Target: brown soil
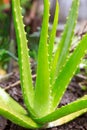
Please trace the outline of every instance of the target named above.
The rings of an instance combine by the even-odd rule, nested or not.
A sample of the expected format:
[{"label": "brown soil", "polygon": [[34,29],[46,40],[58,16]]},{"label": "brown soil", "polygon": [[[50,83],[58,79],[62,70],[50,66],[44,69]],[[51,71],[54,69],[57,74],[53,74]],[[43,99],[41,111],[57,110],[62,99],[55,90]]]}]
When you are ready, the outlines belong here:
[{"label": "brown soil", "polygon": [[[75,100],[79,97],[81,97],[85,94],[87,94],[87,90],[85,91],[82,90],[78,84],[78,82],[76,78],[74,78],[68,88],[60,104],[60,106],[64,105]],[[57,127],[49,129],[50,130],[87,130],[87,114],[85,114],[80,117],[64,125]],[[16,125],[2,117],[0,117],[0,130],[28,130],[26,129],[25,129]],[[16,85],[15,87],[11,88],[10,88],[6,91],[17,101],[21,104],[23,105],[22,95],[20,87],[20,85]],[[19,74],[15,73],[13,73],[11,77],[7,80],[0,83],[0,87],[1,85],[4,89],[7,86],[12,84],[18,81],[19,79]]]}]

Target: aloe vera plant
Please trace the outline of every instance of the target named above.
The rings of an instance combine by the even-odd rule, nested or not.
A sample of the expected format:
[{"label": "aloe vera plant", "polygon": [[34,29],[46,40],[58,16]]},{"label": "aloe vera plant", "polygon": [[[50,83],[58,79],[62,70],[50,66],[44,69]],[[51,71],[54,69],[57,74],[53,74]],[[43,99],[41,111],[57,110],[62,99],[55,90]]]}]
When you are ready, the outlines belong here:
[{"label": "aloe vera plant", "polygon": [[65,123],[73,119],[86,112],[87,112],[87,95],[71,103],[60,108],[57,108],[62,98],[62,97],[66,90],[68,85],[76,70],[81,60],[85,54],[87,50],[87,34],[83,37],[81,41],[80,41],[72,54],[69,54],[69,50],[71,45],[73,36],[74,34],[74,30],[76,22],[78,9],[79,5],[79,0],[74,0],[72,1],[72,5],[66,25],[60,41],[56,51],[54,55],[53,53],[54,43],[56,31],[56,29],[58,21],[59,7],[58,2],[56,2],[56,7],[54,20],[52,29],[51,33],[48,38],[48,35],[49,12],[50,7],[49,0],[43,0],[44,4],[44,10],[42,27],[39,46],[38,55],[38,61],[37,72],[36,83],[34,87],[31,74],[30,61],[28,54],[29,49],[28,51],[27,45],[26,34],[24,30],[23,20],[22,20],[20,4],[20,0],[12,0],[12,9],[16,34],[17,40],[18,49],[19,63],[20,75],[22,92],[23,94],[24,102],[26,106],[26,110],[13,99],[1,88],[0,89],[0,114],[15,123],[26,128],[33,128],[50,127],[60,125]]}]

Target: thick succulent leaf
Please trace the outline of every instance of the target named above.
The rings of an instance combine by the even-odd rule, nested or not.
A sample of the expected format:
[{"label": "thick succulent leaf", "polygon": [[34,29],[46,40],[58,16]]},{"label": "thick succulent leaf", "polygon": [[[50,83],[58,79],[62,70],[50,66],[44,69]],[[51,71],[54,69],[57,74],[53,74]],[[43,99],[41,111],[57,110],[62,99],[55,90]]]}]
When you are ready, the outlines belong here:
[{"label": "thick succulent leaf", "polygon": [[50,128],[62,125],[69,122],[78,117],[87,112],[87,108],[81,110],[68,115],[61,118],[48,124],[49,125],[45,128]]},{"label": "thick succulent leaf", "polygon": [[5,117],[16,124],[17,124],[23,127],[28,128],[37,128],[41,126],[39,125],[32,120],[28,115],[28,114],[25,109],[14,100],[1,88],[0,89],[0,115],[1,115]]},{"label": "thick succulent leaf", "polygon": [[33,108],[34,89],[33,91],[34,88],[33,87],[31,73],[30,65],[30,61],[28,53],[28,49],[27,45],[26,34],[25,34],[23,22],[21,14],[20,4],[20,0],[12,0],[12,7],[14,22],[16,34],[18,47],[19,64],[20,72],[21,83],[22,87],[22,91],[25,103],[29,112],[33,113],[32,106]]},{"label": "thick succulent leaf", "polygon": [[56,7],[54,19],[53,25],[50,35],[49,39],[48,48],[49,60],[49,64],[51,62],[53,54],[52,55],[53,51],[53,48],[56,34],[56,30],[58,22],[59,10],[59,5],[57,0],[56,2]]},{"label": "thick succulent leaf", "polygon": [[43,20],[41,33],[39,46],[38,55],[38,59],[37,74],[36,82],[35,93],[35,97],[34,106],[35,110],[38,115],[38,116],[42,116],[48,113],[49,112],[50,100],[50,93],[49,72],[48,56],[47,40],[48,38],[48,30],[49,14],[49,0],[44,0],[44,11]]},{"label": "thick succulent leaf", "polygon": [[73,0],[72,5],[68,18],[67,22],[65,26],[64,33],[63,31],[62,37],[58,45],[58,47],[53,59],[52,63],[50,64],[52,64],[51,75],[51,81],[52,79],[51,83],[54,82],[55,76],[56,75],[58,75],[60,69],[61,69],[65,62],[67,58],[67,55],[69,55],[69,49],[72,42],[72,40],[74,33],[74,29],[76,24],[77,16],[78,9],[79,5],[78,7],[79,3],[79,0]]},{"label": "thick succulent leaf", "polygon": [[85,35],[76,48],[69,58],[67,60],[64,66],[57,77],[52,91],[53,103],[52,109],[55,109],[59,103],[69,83],[74,74],[77,69],[78,66],[81,61],[81,60],[85,53],[87,49],[87,35]]},{"label": "thick succulent leaf", "polygon": [[78,100],[71,103],[67,105],[60,108],[59,108],[50,114],[42,118],[36,119],[37,122],[44,124],[57,120],[58,121],[60,121],[60,124],[57,125],[59,125],[63,124],[65,119],[68,121],[69,121],[74,118],[75,118],[80,115],[86,112],[87,112],[87,95],[85,95],[85,96],[79,99]]}]

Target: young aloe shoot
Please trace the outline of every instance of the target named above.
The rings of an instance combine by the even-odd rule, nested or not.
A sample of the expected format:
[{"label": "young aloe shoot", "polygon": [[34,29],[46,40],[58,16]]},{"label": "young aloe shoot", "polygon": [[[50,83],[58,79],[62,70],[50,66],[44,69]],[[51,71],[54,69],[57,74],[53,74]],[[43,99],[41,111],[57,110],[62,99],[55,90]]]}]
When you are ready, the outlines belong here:
[{"label": "young aloe shoot", "polygon": [[57,108],[67,88],[70,81],[75,73],[80,62],[84,55],[87,50],[87,34],[83,36],[83,37],[79,42],[72,54],[68,53],[71,46],[73,35],[74,37],[74,29],[76,24],[77,14],[79,6],[79,0],[72,0],[72,6],[70,11],[69,14],[60,42],[58,44],[55,54],[53,54],[54,44],[56,32],[56,28],[58,23],[59,7],[58,1],[56,1],[56,6],[54,20],[52,29],[48,39],[48,33],[49,15],[50,5],[49,0],[43,0],[44,5],[44,9],[42,27],[40,38],[38,54],[37,76],[35,86],[33,84],[32,77],[31,73],[30,58],[28,54],[29,50],[28,51],[26,35],[24,28],[20,5],[20,0],[11,0],[12,4],[12,12],[14,21],[14,25],[17,39],[18,53],[19,64],[20,74],[21,85],[24,102],[26,106],[26,110],[6,93],[1,87],[0,90],[0,114],[15,123],[23,127],[28,128],[38,128],[49,127],[63,124],[77,117],[86,112],[87,112],[87,95],[71,103],[60,108]]}]

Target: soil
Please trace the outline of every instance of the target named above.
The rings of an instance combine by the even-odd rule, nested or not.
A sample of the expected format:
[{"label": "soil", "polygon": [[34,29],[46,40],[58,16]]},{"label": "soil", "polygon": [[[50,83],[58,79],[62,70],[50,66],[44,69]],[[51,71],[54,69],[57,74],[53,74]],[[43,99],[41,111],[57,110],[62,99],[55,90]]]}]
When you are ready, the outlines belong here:
[{"label": "soil", "polygon": [[[60,104],[60,106],[64,105],[77,99],[77,98],[81,97],[86,94],[87,94],[87,90],[84,91],[79,85],[80,80],[79,82],[78,78],[74,77],[69,86]],[[74,120],[64,125],[57,127],[49,129],[47,130],[87,130],[87,113]],[[17,101],[22,105],[23,105],[23,101],[22,94],[20,86],[20,84],[19,84],[14,87],[9,87],[6,91]],[[2,117],[0,117],[0,130],[27,130],[27,129],[20,127],[14,124],[8,120]],[[19,79],[19,74],[17,73],[13,73],[9,79],[2,82],[0,84],[1,87],[6,88],[7,86],[11,86],[12,84],[17,82]]]}]

